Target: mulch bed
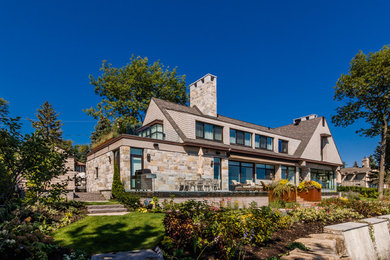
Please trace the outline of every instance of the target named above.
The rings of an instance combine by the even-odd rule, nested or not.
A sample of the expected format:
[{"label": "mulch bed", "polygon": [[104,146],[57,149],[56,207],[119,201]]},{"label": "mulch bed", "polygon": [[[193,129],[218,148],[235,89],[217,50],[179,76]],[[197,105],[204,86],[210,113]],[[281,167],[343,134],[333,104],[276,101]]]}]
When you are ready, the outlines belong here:
[{"label": "mulch bed", "polygon": [[318,222],[313,222],[309,223],[296,223],[289,229],[280,230],[274,234],[271,240],[261,247],[252,247],[248,246],[246,249],[247,251],[244,259],[266,259],[273,256],[280,256],[290,251],[286,247],[289,243],[294,241],[299,238],[308,237],[308,235],[316,233],[323,233],[324,223]]}]

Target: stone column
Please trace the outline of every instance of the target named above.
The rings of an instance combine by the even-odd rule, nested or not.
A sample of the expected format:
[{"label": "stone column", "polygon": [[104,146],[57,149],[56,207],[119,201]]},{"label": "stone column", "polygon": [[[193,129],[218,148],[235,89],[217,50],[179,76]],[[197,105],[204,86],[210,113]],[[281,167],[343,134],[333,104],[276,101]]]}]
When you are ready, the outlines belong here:
[{"label": "stone column", "polygon": [[300,182],[299,178],[300,176],[299,175],[300,167],[296,167],[295,178],[295,185],[297,185],[298,186]]},{"label": "stone column", "polygon": [[228,159],[221,159],[221,172],[222,186],[222,190],[229,190],[229,178],[228,163]]},{"label": "stone column", "polygon": [[275,180],[281,180],[282,176],[281,166],[283,165],[277,164],[279,165],[275,165]]},{"label": "stone column", "polygon": [[123,182],[125,190],[128,191],[130,190],[130,173],[131,169],[130,160],[130,147],[128,146],[121,146],[120,149],[120,173],[121,181]]}]

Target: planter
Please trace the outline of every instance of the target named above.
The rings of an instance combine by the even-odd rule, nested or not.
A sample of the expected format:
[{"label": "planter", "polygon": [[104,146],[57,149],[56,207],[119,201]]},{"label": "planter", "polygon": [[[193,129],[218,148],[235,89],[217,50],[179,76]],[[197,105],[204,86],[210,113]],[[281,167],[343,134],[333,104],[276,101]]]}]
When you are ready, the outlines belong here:
[{"label": "planter", "polygon": [[317,202],[321,201],[321,190],[314,188],[310,189],[306,190],[308,191],[302,190],[303,191],[298,191],[298,196],[302,198],[302,199],[306,201]]},{"label": "planter", "polygon": [[[289,195],[287,192],[283,194],[283,196],[282,201],[289,202],[295,202],[296,200],[296,193],[295,191],[291,191]],[[273,195],[273,191],[271,189],[269,192],[269,202],[271,202],[276,201],[281,199]]]}]

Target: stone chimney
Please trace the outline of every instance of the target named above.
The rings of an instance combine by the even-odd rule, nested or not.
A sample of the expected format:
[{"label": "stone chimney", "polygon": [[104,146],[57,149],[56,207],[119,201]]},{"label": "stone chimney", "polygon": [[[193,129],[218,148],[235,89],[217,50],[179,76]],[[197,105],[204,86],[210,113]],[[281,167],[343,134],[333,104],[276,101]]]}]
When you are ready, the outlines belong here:
[{"label": "stone chimney", "polygon": [[369,158],[365,157],[362,159],[362,168],[370,168],[370,165]]},{"label": "stone chimney", "polygon": [[217,82],[217,77],[211,74],[207,74],[200,79],[190,85],[190,107],[196,106],[202,113],[207,115],[217,117],[217,96],[216,92]]}]

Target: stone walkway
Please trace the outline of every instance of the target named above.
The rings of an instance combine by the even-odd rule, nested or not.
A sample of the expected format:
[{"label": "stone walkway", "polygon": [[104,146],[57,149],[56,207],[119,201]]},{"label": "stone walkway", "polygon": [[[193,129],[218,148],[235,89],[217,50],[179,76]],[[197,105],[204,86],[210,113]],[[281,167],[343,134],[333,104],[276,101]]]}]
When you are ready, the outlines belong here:
[{"label": "stone walkway", "polygon": [[159,256],[157,253],[150,249],[146,250],[138,250],[126,252],[122,252],[103,254],[97,254],[92,256],[91,260],[112,260],[110,259],[117,260],[163,260],[163,257]]}]

